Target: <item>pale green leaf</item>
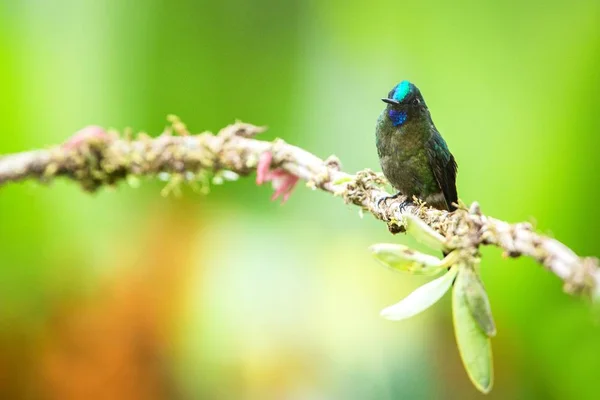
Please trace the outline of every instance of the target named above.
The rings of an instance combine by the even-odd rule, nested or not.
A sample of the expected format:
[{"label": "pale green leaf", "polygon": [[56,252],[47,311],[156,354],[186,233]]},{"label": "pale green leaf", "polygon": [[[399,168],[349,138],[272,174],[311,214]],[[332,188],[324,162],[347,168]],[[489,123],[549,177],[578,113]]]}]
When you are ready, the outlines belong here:
[{"label": "pale green leaf", "polygon": [[467,267],[463,267],[459,272],[456,285],[462,285],[469,310],[481,329],[490,337],[496,336],[496,329],[492,314],[488,297],[482,282],[473,268]]},{"label": "pale green leaf", "polygon": [[430,275],[434,275],[442,271],[445,267],[443,260],[436,257],[415,251],[404,245],[396,244],[381,243],[370,246],[370,249],[373,253],[374,257],[384,265],[396,270],[408,272],[415,274]]},{"label": "pale green leaf", "polygon": [[418,241],[435,250],[440,250],[442,251],[446,249],[446,242],[444,237],[430,227],[422,220],[416,216],[411,214],[405,214],[406,226],[406,232],[413,236]]},{"label": "pale green leaf", "polygon": [[344,176],[338,179],[333,182],[333,185],[339,185],[353,181],[355,179],[351,176]]},{"label": "pale green leaf", "polygon": [[220,174],[225,181],[237,181],[239,178],[239,174],[236,173],[236,172],[228,170],[222,170],[220,173]]},{"label": "pale green leaf", "polygon": [[459,351],[463,364],[470,379],[477,389],[484,393],[489,393],[493,384],[493,370],[491,344],[490,338],[481,329],[470,311],[466,298],[464,274],[461,279],[461,273],[459,273],[453,291],[453,303],[452,301],[454,329]]},{"label": "pale green leaf", "polygon": [[457,268],[453,267],[444,275],[418,288],[397,304],[390,306],[381,311],[381,316],[387,319],[394,320],[401,320],[409,318],[425,310],[431,306],[436,302],[448,291],[452,284],[457,273]]},{"label": "pale green leaf", "polygon": [[140,186],[140,180],[137,176],[130,174],[126,176],[126,181],[129,185],[130,187],[135,188],[139,188]]}]

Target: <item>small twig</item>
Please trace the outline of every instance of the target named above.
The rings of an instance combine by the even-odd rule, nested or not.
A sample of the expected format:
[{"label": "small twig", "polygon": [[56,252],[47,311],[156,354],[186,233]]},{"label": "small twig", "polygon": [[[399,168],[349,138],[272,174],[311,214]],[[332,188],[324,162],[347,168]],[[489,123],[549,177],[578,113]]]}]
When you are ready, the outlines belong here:
[{"label": "small twig", "polygon": [[480,245],[493,245],[503,249],[508,257],[530,256],[561,279],[567,292],[590,295],[594,298],[600,298],[600,270],[597,258],[581,258],[566,246],[556,240],[534,232],[528,223],[513,224],[483,215],[476,202],[468,209],[463,207],[452,213],[436,210],[418,203],[400,210],[399,205],[405,198],[382,201],[389,194],[380,188],[385,181],[380,175],[368,170],[351,175],[341,171],[339,161],[334,158],[323,160],[307,151],[278,140],[272,142],[262,141],[252,138],[263,129],[247,124],[239,123],[226,127],[217,135],[207,133],[188,135],[184,125],[179,125],[177,120],[173,123],[184,136],[174,136],[167,132],[155,138],[140,136],[135,140],[124,139],[115,134],[80,136],[74,141],[52,148],[7,155],[0,158],[0,185],[30,179],[48,182],[57,177],[67,177],[80,183],[85,190],[92,191],[106,185],[112,185],[129,176],[154,176],[164,172],[179,177],[186,181],[193,181],[204,172],[228,170],[246,176],[255,170],[261,154],[267,151],[273,152],[273,165],[295,175],[311,186],[342,197],[348,203],[354,204],[369,212],[376,218],[386,222],[393,233],[404,231],[406,227],[405,214],[415,214],[432,228],[445,237],[450,249],[459,249],[470,256],[479,257],[478,249]]}]

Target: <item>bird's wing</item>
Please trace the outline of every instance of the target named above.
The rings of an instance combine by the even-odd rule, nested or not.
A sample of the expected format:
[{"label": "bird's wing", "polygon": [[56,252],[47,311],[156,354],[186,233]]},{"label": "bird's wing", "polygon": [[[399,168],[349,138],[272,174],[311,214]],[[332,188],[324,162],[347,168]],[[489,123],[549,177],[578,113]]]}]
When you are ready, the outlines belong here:
[{"label": "bird's wing", "polygon": [[437,182],[444,196],[450,211],[452,211],[456,208],[451,203],[457,203],[458,199],[456,187],[456,181],[457,165],[453,156],[450,152],[445,141],[439,133],[435,132],[427,144],[427,149],[430,166],[433,172]]}]

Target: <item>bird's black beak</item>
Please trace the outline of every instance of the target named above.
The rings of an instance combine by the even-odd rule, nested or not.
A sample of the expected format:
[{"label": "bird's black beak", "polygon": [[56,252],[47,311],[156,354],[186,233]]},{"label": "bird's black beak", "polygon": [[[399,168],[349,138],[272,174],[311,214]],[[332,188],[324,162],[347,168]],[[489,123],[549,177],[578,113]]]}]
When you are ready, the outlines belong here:
[{"label": "bird's black beak", "polygon": [[381,100],[386,103],[396,105],[401,104],[396,100],[388,98],[382,98]]}]

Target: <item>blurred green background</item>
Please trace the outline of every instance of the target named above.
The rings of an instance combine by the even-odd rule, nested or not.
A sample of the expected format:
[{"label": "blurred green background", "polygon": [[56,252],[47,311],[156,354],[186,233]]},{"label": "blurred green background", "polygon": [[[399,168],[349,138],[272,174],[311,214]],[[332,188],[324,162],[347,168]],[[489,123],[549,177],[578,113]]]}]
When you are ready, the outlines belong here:
[{"label": "blurred green background", "polygon": [[[179,115],[192,131],[217,130],[237,119],[270,127],[264,138],[280,137],[324,157],[336,153],[348,173],[367,167],[379,170],[374,143],[374,123],[383,105],[379,99],[404,78],[420,86],[438,126],[459,163],[458,192],[463,202],[479,201],[484,212],[509,221],[534,220],[538,230],[560,239],[582,255],[600,255],[596,226],[600,221],[599,198],[600,10],[599,1],[466,2],[340,1],[242,1],[5,0],[0,3],[0,154],[58,144],[79,128],[92,124],[159,134],[169,112]],[[471,386],[460,362],[452,333],[449,296],[422,315],[397,324],[380,318],[378,313],[426,280],[394,273],[376,265],[366,248],[372,243],[392,241],[415,245],[408,236],[390,236],[383,224],[330,196],[299,187],[285,206],[269,202],[270,187],[256,187],[252,178],[215,188],[206,198],[187,190],[183,198],[161,198],[162,183],[149,180],[136,190],[125,185],[88,195],[71,182],[59,181],[48,187],[30,182],[0,188],[0,399],[474,399],[482,396]],[[499,332],[493,341],[496,375],[493,399],[597,399],[600,388],[600,327],[588,304],[562,293],[560,281],[530,260],[502,260],[500,250],[485,248],[482,269]]]}]

